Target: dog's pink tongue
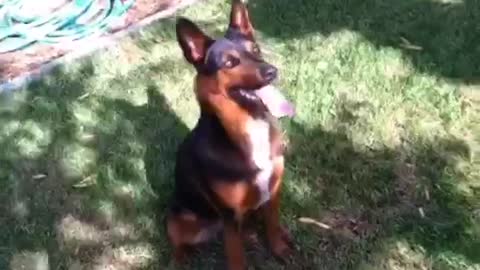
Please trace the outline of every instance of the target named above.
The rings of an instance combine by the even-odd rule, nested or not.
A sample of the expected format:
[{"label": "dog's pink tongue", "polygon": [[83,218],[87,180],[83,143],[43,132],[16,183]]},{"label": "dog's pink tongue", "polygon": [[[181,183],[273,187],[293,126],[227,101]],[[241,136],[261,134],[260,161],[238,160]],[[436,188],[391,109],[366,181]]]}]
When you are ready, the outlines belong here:
[{"label": "dog's pink tongue", "polygon": [[255,91],[256,95],[259,97],[274,117],[279,118],[286,116],[293,117],[295,114],[295,107],[289,102],[287,100],[278,89],[271,85],[266,86],[261,88]]}]

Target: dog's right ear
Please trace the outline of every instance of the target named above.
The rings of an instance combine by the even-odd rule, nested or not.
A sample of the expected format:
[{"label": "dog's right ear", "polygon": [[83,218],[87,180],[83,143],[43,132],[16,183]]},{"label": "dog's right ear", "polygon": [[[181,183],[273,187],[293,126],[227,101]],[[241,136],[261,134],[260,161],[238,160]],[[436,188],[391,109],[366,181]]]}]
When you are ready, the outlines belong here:
[{"label": "dog's right ear", "polygon": [[249,13],[246,4],[241,0],[233,0],[231,9],[230,18],[229,28],[237,29],[239,31],[249,39],[253,41],[254,39],[254,31],[249,17]]},{"label": "dog's right ear", "polygon": [[185,57],[189,63],[193,64],[195,67],[199,68],[204,62],[205,57],[207,51],[209,47],[213,42],[213,40],[205,34],[192,22],[185,18],[181,17],[177,20],[176,27],[176,31],[177,39]]}]

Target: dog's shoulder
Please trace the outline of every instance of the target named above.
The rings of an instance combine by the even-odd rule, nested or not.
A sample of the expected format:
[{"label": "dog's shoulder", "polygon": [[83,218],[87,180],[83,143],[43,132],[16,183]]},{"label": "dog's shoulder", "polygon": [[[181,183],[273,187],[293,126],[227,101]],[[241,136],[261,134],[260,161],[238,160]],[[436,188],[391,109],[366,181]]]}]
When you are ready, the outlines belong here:
[{"label": "dog's shoulder", "polygon": [[255,176],[258,170],[250,160],[242,155],[237,146],[228,135],[219,121],[213,116],[202,116],[190,135],[187,144],[189,144],[182,147],[187,148],[183,152],[189,153],[192,165],[205,177],[213,180],[218,179],[225,181],[235,181],[239,179],[249,179]]}]

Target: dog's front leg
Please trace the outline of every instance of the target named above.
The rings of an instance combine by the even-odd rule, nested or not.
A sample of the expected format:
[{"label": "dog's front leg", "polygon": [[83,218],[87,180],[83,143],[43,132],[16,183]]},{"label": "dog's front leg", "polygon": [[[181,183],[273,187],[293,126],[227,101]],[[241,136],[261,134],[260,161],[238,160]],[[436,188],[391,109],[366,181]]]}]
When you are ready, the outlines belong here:
[{"label": "dog's front leg", "polygon": [[246,270],[246,261],[244,252],[242,232],[241,222],[234,220],[228,220],[225,222],[224,235],[224,242],[227,259],[228,270]]},{"label": "dog's front leg", "polygon": [[280,196],[282,177],[283,177],[284,165],[283,157],[279,157],[275,160],[274,171],[270,181],[271,199],[262,207],[264,216],[267,236],[270,247],[275,256],[284,259],[291,254],[292,239],[289,233],[280,223]]}]

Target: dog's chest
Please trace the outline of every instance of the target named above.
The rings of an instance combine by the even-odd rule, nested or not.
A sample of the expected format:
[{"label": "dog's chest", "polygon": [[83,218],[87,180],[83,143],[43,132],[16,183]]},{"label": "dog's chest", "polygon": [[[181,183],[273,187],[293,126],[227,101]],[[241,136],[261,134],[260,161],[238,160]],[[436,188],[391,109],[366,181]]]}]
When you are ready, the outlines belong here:
[{"label": "dog's chest", "polygon": [[256,176],[254,184],[258,189],[260,196],[259,202],[257,203],[256,208],[257,208],[269,200],[271,196],[269,187],[271,176],[273,172],[273,165],[271,153],[270,128],[270,124],[264,120],[256,120],[252,119],[247,122],[247,133],[249,138],[251,149],[251,159],[260,170],[260,171]]}]

